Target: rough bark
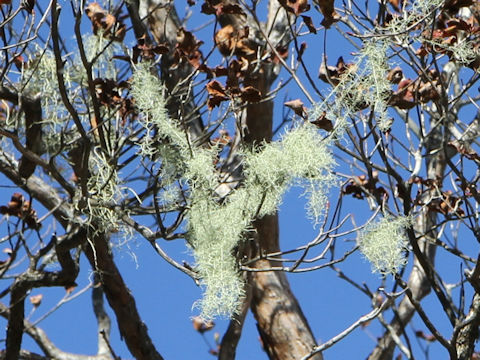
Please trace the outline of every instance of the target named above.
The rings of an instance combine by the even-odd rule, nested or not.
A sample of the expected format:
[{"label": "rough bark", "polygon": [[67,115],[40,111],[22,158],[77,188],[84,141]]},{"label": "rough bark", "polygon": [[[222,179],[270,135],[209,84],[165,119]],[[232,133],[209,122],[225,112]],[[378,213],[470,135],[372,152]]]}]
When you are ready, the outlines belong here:
[{"label": "rough bark", "polygon": [[475,348],[475,344],[478,339],[479,335],[480,319],[480,294],[475,293],[470,309],[469,313],[463,322],[456,341],[457,358],[460,360],[467,360],[471,359]]},{"label": "rough bark", "polygon": [[[308,323],[294,295],[291,290],[285,273],[277,271],[270,271],[266,272],[253,272],[251,284],[252,292],[252,299],[251,308],[257,321],[257,326],[265,349],[270,359],[283,359],[287,360],[299,359],[310,353],[316,344]],[[265,254],[280,251],[277,214],[258,219],[254,224],[258,237],[259,253]],[[259,260],[253,266],[258,269],[281,265],[267,260]],[[322,354],[317,354],[311,358],[317,360],[322,359]]]}]

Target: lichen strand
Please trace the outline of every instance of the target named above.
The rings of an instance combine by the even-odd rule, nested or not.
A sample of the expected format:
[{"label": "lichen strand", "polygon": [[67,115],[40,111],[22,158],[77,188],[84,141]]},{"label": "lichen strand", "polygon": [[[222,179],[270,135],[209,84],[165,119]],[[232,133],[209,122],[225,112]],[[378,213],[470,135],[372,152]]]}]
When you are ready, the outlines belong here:
[{"label": "lichen strand", "polygon": [[[216,316],[231,317],[238,309],[244,295],[244,286],[234,255],[234,249],[242,239],[255,217],[273,213],[279,206],[285,192],[291,185],[301,185],[311,192],[309,212],[316,220],[323,214],[326,202],[325,190],[334,183],[330,170],[335,165],[329,149],[329,138],[324,139],[313,125],[305,124],[296,127],[289,131],[277,142],[261,144],[257,149],[243,153],[244,160],[245,178],[241,186],[231,191],[228,196],[220,201],[215,191],[219,185],[219,177],[214,165],[217,154],[215,148],[191,147],[185,133],[180,129],[175,121],[167,118],[162,86],[146,67],[139,67],[133,77],[132,92],[138,106],[143,112],[141,123],[146,133],[146,140],[139,144],[139,152],[145,156],[154,154],[170,166],[165,168],[166,173],[175,173],[178,179],[188,185],[188,239],[193,251],[197,270],[201,276],[204,293],[202,299],[195,304],[201,309],[201,316],[207,320]],[[156,128],[155,139],[148,137],[153,135],[152,128]],[[178,164],[176,172],[172,167],[174,163]],[[165,154],[169,154],[167,159],[160,158]],[[163,140],[160,148],[157,139]],[[178,158],[172,158],[173,152]],[[166,151],[169,146],[172,151]]]},{"label": "lichen strand", "polygon": [[[257,186],[261,192],[258,195],[257,201],[263,199],[262,205],[258,215],[262,216],[273,213],[277,209],[286,190],[291,186],[295,185],[304,187],[309,200],[307,207],[309,213],[313,218],[315,222],[322,216],[325,208],[326,200],[325,194],[327,189],[335,183],[335,178],[330,171],[335,164],[329,148],[329,139],[324,139],[313,126],[306,124],[295,128],[285,134],[280,141],[264,145],[262,151],[248,154],[245,159],[246,170],[245,172],[246,178],[245,182],[248,193],[255,193]],[[257,213],[258,204],[256,209],[250,209]]]},{"label": "lichen strand", "polygon": [[88,199],[88,216],[87,223],[96,225],[91,229],[104,233],[119,232],[121,225],[121,221],[118,212],[114,210],[113,206],[117,204],[122,198],[121,190],[119,186],[120,182],[116,169],[109,164],[104,154],[100,150],[92,152],[89,158],[90,162],[89,167],[91,174],[88,180],[87,185],[90,195]]},{"label": "lichen strand", "polygon": [[342,76],[339,82],[326,97],[325,100],[315,105],[311,112],[311,118],[318,118],[325,114],[328,119],[335,119],[335,132],[341,136],[346,126],[348,118],[354,116],[359,110],[370,107],[374,111],[376,123],[380,130],[384,131],[389,128],[390,122],[387,111],[387,105],[391,89],[391,85],[386,76],[390,68],[387,55],[389,44],[387,39],[380,38],[373,41],[365,41],[362,48],[355,58],[353,64],[351,64]]},{"label": "lichen strand", "polygon": [[328,141],[322,138],[315,128],[309,125],[302,125],[287,132],[280,141],[264,144],[259,149],[244,154],[245,176],[244,185],[232,191],[222,205],[212,199],[213,190],[212,186],[218,180],[210,174],[204,174],[207,158],[203,160],[205,165],[190,163],[189,170],[185,173],[194,178],[192,193],[192,204],[189,215],[189,225],[197,268],[203,279],[205,290],[203,299],[198,303],[202,311],[201,316],[208,319],[217,316],[230,316],[237,311],[243,295],[243,283],[236,269],[235,259],[232,252],[243,236],[256,216],[260,217],[275,212],[280,204],[284,194],[291,185],[306,185],[307,190],[312,191],[310,198],[310,213],[317,221],[324,211],[327,198],[325,194],[326,189],[335,183],[330,171],[335,162],[328,148]]},{"label": "lichen strand", "polygon": [[408,240],[405,233],[405,228],[411,224],[411,220],[407,217],[400,216],[396,218],[389,216],[385,216],[381,221],[369,225],[359,233],[358,242],[360,250],[367,260],[371,263],[373,272],[378,272],[384,275],[396,273],[406,264],[407,260],[404,253],[408,245]]}]

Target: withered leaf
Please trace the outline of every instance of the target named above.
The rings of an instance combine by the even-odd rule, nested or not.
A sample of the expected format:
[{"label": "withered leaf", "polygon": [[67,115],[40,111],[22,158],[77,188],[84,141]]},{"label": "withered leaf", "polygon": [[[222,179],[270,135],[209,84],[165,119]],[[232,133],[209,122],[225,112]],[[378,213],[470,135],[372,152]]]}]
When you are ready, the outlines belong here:
[{"label": "withered leaf", "polygon": [[235,55],[239,57],[245,57],[249,58],[256,55],[256,45],[248,39],[249,28],[245,27],[242,29],[235,29],[230,23],[220,29],[215,35],[215,42],[218,49],[223,56],[228,56]]},{"label": "withered leaf", "polygon": [[284,103],[284,105],[292,109],[295,113],[297,115],[305,119],[306,119],[307,115],[307,110],[303,103],[300,99],[296,99]]},{"label": "withered leaf", "polygon": [[462,143],[456,140],[455,141],[449,142],[447,146],[452,147],[460,154],[471,160],[478,161],[480,161],[480,155],[476,152],[473,149],[473,148],[466,143]]},{"label": "withered leaf", "polygon": [[212,349],[214,348],[209,349],[209,354],[213,355],[214,356],[218,356],[219,352],[219,346],[217,346],[217,349]]},{"label": "withered leaf", "polygon": [[138,63],[138,58],[140,57],[145,60],[152,61],[155,59],[155,55],[160,55],[168,53],[170,49],[169,48],[168,44],[164,43],[155,45],[149,44],[146,41],[146,37],[145,35],[138,39],[138,43],[133,47],[132,55],[132,59],[134,63]]},{"label": "withered leaf", "polygon": [[305,24],[309,30],[310,33],[312,33],[316,34],[317,32],[317,31],[310,16],[306,16],[302,15],[302,18]]},{"label": "withered leaf", "polygon": [[102,31],[105,38],[110,39],[121,42],[124,38],[126,33],[126,25],[121,22],[117,17],[109,13],[105,10],[97,3],[93,2],[88,5],[86,9],[86,15],[90,20],[93,27],[93,31],[95,35],[100,31]]},{"label": "withered leaf", "polygon": [[0,206],[0,214],[6,214],[11,216],[15,216],[24,220],[28,227],[32,229],[38,229],[41,227],[41,223],[39,221],[35,210],[31,206],[30,202],[24,199],[23,195],[20,193],[14,193],[11,198],[10,202],[5,206]]},{"label": "withered leaf", "polygon": [[29,299],[31,304],[36,308],[40,306],[43,298],[43,295],[41,294],[37,294],[39,295],[30,296],[30,298]]},{"label": "withered leaf", "polygon": [[215,107],[220,105],[220,103],[228,99],[225,88],[217,81],[213,80],[206,84],[207,93],[208,91],[209,95],[209,98],[207,102],[207,106],[209,110],[211,110]]},{"label": "withered leaf", "polygon": [[377,187],[378,180],[378,172],[373,170],[371,179],[365,175],[355,176],[350,179],[348,183],[342,191],[345,194],[352,194],[353,197],[359,199],[364,199],[366,195],[372,195],[378,197],[384,198],[390,196],[383,186]]},{"label": "withered leaf", "polygon": [[397,66],[393,69],[390,70],[387,75],[387,80],[392,83],[394,84],[398,84],[402,79],[403,77],[403,73],[401,68]]},{"label": "withered leaf", "polygon": [[399,0],[388,0],[388,1],[392,7],[393,7],[395,11],[399,12],[401,9],[401,1]]},{"label": "withered leaf", "polygon": [[309,10],[310,9],[310,5],[308,4],[308,0],[279,0],[280,4],[288,11],[295,14],[297,16]]},{"label": "withered leaf", "polygon": [[319,78],[323,81],[332,85],[337,85],[340,81],[342,76],[353,64],[347,64],[341,55],[337,60],[336,66],[330,66],[326,65],[324,61],[322,61],[320,66],[319,73]]},{"label": "withered leaf", "polygon": [[262,97],[260,91],[254,87],[252,86],[247,86],[241,90],[241,97],[242,101],[246,102],[255,103],[260,101]]},{"label": "withered leaf", "polygon": [[325,28],[329,28],[332,24],[336,22],[340,19],[340,15],[335,11],[334,4],[334,0],[316,0],[316,3],[319,5],[321,13],[323,14],[324,18],[321,23]]},{"label": "withered leaf", "polygon": [[228,14],[235,15],[239,15],[246,18],[246,15],[242,8],[238,4],[226,3],[222,1],[214,0],[206,0],[204,4],[202,4],[201,11],[203,13],[209,15],[215,14],[217,16]]},{"label": "withered leaf", "polygon": [[226,98],[226,93],[224,88],[217,80],[213,80],[208,83],[207,82],[206,88],[210,96],[225,96]]},{"label": "withered leaf", "polygon": [[67,294],[70,294],[75,290],[76,286],[77,285],[68,285],[70,286],[66,286],[65,289]]},{"label": "withered leaf", "polygon": [[300,48],[298,52],[297,60],[300,60],[303,55],[303,54],[307,47],[307,43],[306,42],[302,42],[300,46]]},{"label": "withered leaf", "polygon": [[207,321],[205,320],[200,317],[197,316],[192,319],[192,324],[194,329],[200,333],[203,333],[210,330],[214,328],[215,324],[212,320]]},{"label": "withered leaf", "polygon": [[177,44],[177,48],[187,54],[196,51],[203,42],[197,40],[193,34],[189,31],[188,31],[184,28],[182,27],[178,29],[176,38]]},{"label": "withered leaf", "polygon": [[402,79],[397,86],[397,91],[392,94],[389,99],[388,104],[391,106],[395,106],[401,109],[410,109],[414,107],[417,103],[414,96],[415,88],[414,82],[410,79]]},{"label": "withered leaf", "polygon": [[204,41],[198,41],[192,33],[182,27],[178,29],[177,34],[176,40],[177,40],[174,59],[176,66],[183,59],[187,61],[192,66],[197,69],[201,66],[203,62],[202,60],[203,56],[199,49],[203,42]]},{"label": "withered leaf", "polygon": [[330,132],[334,130],[333,122],[327,118],[326,117],[326,112],[324,111],[321,116],[317,119],[311,122],[312,124],[317,126],[319,128],[327,131]]},{"label": "withered leaf", "polygon": [[33,14],[35,5],[35,0],[22,0],[21,3],[22,8],[26,10],[28,13]]},{"label": "withered leaf", "polygon": [[459,207],[463,202],[461,198],[454,196],[450,190],[441,192],[442,197],[439,200],[438,198],[431,201],[427,204],[429,210],[440,213],[446,216],[451,214],[455,214],[461,217],[465,216],[464,210]]}]

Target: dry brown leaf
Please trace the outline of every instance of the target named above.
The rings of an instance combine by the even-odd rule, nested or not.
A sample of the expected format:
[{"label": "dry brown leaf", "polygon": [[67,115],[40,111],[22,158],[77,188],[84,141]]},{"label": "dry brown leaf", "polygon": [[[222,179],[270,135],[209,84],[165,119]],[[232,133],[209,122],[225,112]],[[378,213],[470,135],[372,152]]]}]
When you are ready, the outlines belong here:
[{"label": "dry brown leaf", "polygon": [[252,42],[248,38],[249,29],[248,27],[238,30],[234,28],[230,23],[219,30],[215,35],[215,40],[217,47],[222,55],[227,57],[228,56],[235,55],[239,57],[250,57],[256,55],[256,48]]},{"label": "dry brown leaf", "polygon": [[303,103],[300,99],[296,99],[284,103],[284,105],[292,109],[295,113],[297,115],[305,119],[306,119],[307,115],[307,110]]},{"label": "dry brown leaf", "polygon": [[248,86],[242,89],[241,90],[241,97],[242,101],[251,103],[255,103],[260,101],[262,97],[261,98],[261,94],[259,90],[252,86]]},{"label": "dry brown leaf", "polygon": [[192,324],[195,330],[201,333],[203,333],[210,330],[214,328],[215,324],[212,320],[207,321],[205,320],[200,317],[197,316],[192,319]]},{"label": "dry brown leaf", "polygon": [[395,67],[395,68],[390,70],[387,75],[387,80],[392,83],[397,84],[401,81],[403,77],[403,73],[401,68],[399,67]]},{"label": "dry brown leaf", "polygon": [[42,226],[38,219],[36,212],[31,206],[29,201],[24,199],[23,195],[20,193],[14,193],[11,198],[10,202],[5,206],[0,206],[0,214],[6,214],[11,216],[15,216],[24,220],[28,227],[32,229],[38,229]]},{"label": "dry brown leaf", "polygon": [[113,15],[104,10],[98,3],[94,2],[88,5],[86,9],[86,14],[92,23],[93,31],[95,35],[101,30],[105,38],[110,39],[121,42],[124,38],[126,33],[126,26]]},{"label": "dry brown leaf", "polygon": [[326,112],[324,111],[321,116],[317,119],[311,122],[312,124],[317,126],[319,128],[327,131],[330,132],[334,130],[333,122],[327,118],[326,117]]},{"label": "dry brown leaf", "polygon": [[334,0],[315,0],[316,4],[317,3],[320,8],[321,13],[323,14],[324,18],[321,23],[325,28],[329,28],[332,24],[336,22],[340,19],[340,15],[335,11],[334,4]]},{"label": "dry brown leaf", "polygon": [[226,91],[224,87],[217,81],[213,80],[206,84],[207,93],[208,91],[209,95],[209,98],[207,102],[207,106],[209,110],[211,110],[215,107],[220,105],[220,103],[224,101],[229,99],[226,93]]},{"label": "dry brown leaf", "polygon": [[310,16],[306,16],[302,15],[302,18],[305,24],[309,30],[310,33],[312,33],[316,34],[317,32],[317,31]]},{"label": "dry brown leaf", "polygon": [[43,295],[41,294],[37,294],[39,295],[30,296],[29,301],[30,299],[31,304],[36,308],[40,306],[43,298]]}]

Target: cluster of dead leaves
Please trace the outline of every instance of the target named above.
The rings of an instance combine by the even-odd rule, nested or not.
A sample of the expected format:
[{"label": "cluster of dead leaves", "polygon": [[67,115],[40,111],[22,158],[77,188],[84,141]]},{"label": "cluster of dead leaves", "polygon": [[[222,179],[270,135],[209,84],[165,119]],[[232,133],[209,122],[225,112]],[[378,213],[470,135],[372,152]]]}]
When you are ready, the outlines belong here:
[{"label": "cluster of dead leaves", "polygon": [[[405,78],[400,66],[390,70],[386,76],[388,81],[397,85],[397,89],[390,94],[388,102],[389,106],[395,106],[401,109],[409,109],[420,103],[424,104],[439,98],[441,90],[439,74],[435,69],[421,74],[414,80]],[[354,65],[344,61],[343,57],[339,57],[335,66],[330,66],[322,62],[319,72],[319,79],[334,86],[338,85],[347,73]],[[368,104],[357,104],[356,109],[361,110],[365,108]]]},{"label": "cluster of dead leaves", "polygon": [[239,60],[235,59],[230,60],[227,67],[219,66],[212,68],[205,68],[203,69],[209,77],[221,77],[226,76],[226,81],[224,86],[217,80],[213,80],[207,83],[206,87],[209,97],[207,105],[210,110],[219,105],[224,101],[240,101],[246,103],[255,103],[261,101],[262,95],[260,91],[251,84],[255,83],[251,78],[251,74],[249,70],[250,64],[246,59],[243,58]]},{"label": "cluster of dead leaves", "polygon": [[[423,43],[416,53],[419,57],[424,57],[433,52],[447,55],[451,60],[454,54],[452,50],[455,47],[459,40],[466,41],[465,39],[470,39],[475,42],[474,47],[478,48],[480,43],[478,39],[478,34],[480,34],[480,27],[475,24],[473,16],[467,21],[455,18],[446,20],[440,18],[437,22],[436,29],[432,31],[431,30],[427,30],[422,33],[422,37],[428,41]],[[480,66],[480,62],[477,60],[468,65],[470,67],[475,70]]]},{"label": "cluster of dead leaves", "polygon": [[[215,36],[215,43],[220,53],[226,57],[235,56],[238,61],[242,63],[242,68],[246,71],[248,67],[251,67],[251,63],[259,56],[266,61],[270,61],[277,65],[280,61],[280,58],[285,59],[288,55],[288,46],[278,45],[273,52],[268,57],[265,49],[263,53],[259,54],[259,45],[249,36],[250,32],[250,28],[247,26],[238,29],[229,24],[218,30]],[[200,70],[206,72],[213,72],[205,66],[199,69]]]},{"label": "cluster of dead leaves", "polygon": [[209,98],[207,102],[207,105],[210,111],[215,107],[220,105],[221,102],[228,100],[232,100],[232,101],[240,99],[243,102],[254,103],[260,101],[262,97],[260,91],[252,86],[240,87],[226,87],[216,80],[211,80],[206,86],[207,91],[209,95]]},{"label": "cluster of dead leaves", "polygon": [[106,79],[98,78],[93,81],[95,87],[97,98],[102,105],[108,108],[115,108],[122,119],[122,123],[125,124],[129,115],[135,115],[133,100],[121,95],[122,89],[130,89],[130,84],[126,81],[122,81],[118,82],[111,79]]},{"label": "cluster of dead leaves", "polygon": [[104,37],[111,40],[115,41],[122,42],[125,36],[126,32],[126,25],[116,16],[108,12],[102,8],[100,4],[93,2],[88,5],[86,9],[86,14],[92,23],[93,28],[93,32],[96,36],[99,32],[102,32]]},{"label": "cluster of dead leaves", "polygon": [[250,59],[256,55],[256,45],[248,39],[249,33],[249,27],[245,25],[242,29],[236,30],[230,23],[220,29],[215,35],[215,42],[218,49],[223,56],[230,56],[234,55],[240,58]]},{"label": "cluster of dead leaves", "polygon": [[465,157],[470,160],[475,161],[480,164],[480,155],[475,151],[474,151],[472,147],[467,144],[459,142],[460,141],[453,141],[448,143],[448,146],[454,149],[461,155]]},{"label": "cluster of dead leaves", "polygon": [[391,70],[387,75],[387,79],[391,82],[397,85],[397,89],[391,95],[388,102],[389,105],[397,107],[401,109],[410,109],[419,104],[424,104],[438,99],[442,90],[440,83],[440,76],[436,70],[431,70],[419,76],[414,80],[403,77],[403,71],[398,67]]},{"label": "cluster of dead leaves", "polygon": [[176,42],[174,54],[174,63],[171,68],[174,68],[179,65],[183,61],[187,61],[193,68],[198,69],[202,67],[203,61],[203,56],[200,50],[200,47],[203,43],[203,41],[199,41],[192,33],[181,27],[177,32]]},{"label": "cluster of dead leaves", "polygon": [[139,58],[143,60],[153,62],[158,54],[159,55],[165,54],[169,52],[169,48],[167,44],[162,44],[154,45],[147,43],[145,35],[138,39],[137,44],[133,47],[132,56],[132,60],[135,64],[138,63]]},{"label": "cluster of dead leaves", "polygon": [[430,179],[424,179],[418,176],[410,180],[411,183],[414,183],[420,186],[415,199],[413,201],[413,205],[426,206],[431,211],[443,214],[444,216],[455,214],[461,217],[465,216],[465,211],[459,206],[464,202],[461,198],[453,195],[452,191],[448,190],[444,191],[440,191],[440,196],[430,200],[426,204],[424,201],[424,195],[425,191],[429,191],[433,193],[438,194],[440,184],[438,180]]},{"label": "cluster of dead leaves", "polygon": [[221,0],[206,0],[203,4],[201,8],[201,12],[208,15],[215,15],[218,17],[224,15],[235,15],[243,17],[241,18],[246,18],[246,15],[242,8],[237,4],[233,3],[229,3]]},{"label": "cluster of dead leaves", "polygon": [[426,206],[432,211],[440,213],[446,216],[450,214],[455,214],[461,217],[465,216],[465,213],[463,209],[459,207],[464,201],[458,197],[453,195],[452,191],[448,190],[449,191],[441,191],[441,198],[435,199],[431,201]]},{"label": "cluster of dead leaves", "polygon": [[[332,24],[336,22],[340,19],[340,15],[335,11],[334,4],[334,0],[314,0],[320,11],[324,17],[321,23],[325,28],[329,28]],[[280,4],[289,12],[299,16],[304,13],[310,10],[311,7],[307,0],[279,0]],[[316,33],[316,30],[313,24],[311,17],[302,15],[303,20],[311,32]]]},{"label": "cluster of dead leaves", "polygon": [[41,226],[35,210],[31,207],[31,203],[27,200],[25,200],[24,196],[20,193],[14,193],[11,198],[10,202],[5,206],[0,206],[0,213],[6,215],[14,216],[19,218],[23,220],[31,230],[32,229],[38,230]]},{"label": "cluster of dead leaves", "polygon": [[343,190],[343,194],[351,194],[355,198],[359,199],[363,199],[367,196],[373,195],[377,198],[383,199],[384,197],[388,198],[389,194],[383,186],[376,186],[379,180],[378,175],[378,171],[373,171],[370,178],[365,175],[355,176],[350,179],[346,185]]}]

